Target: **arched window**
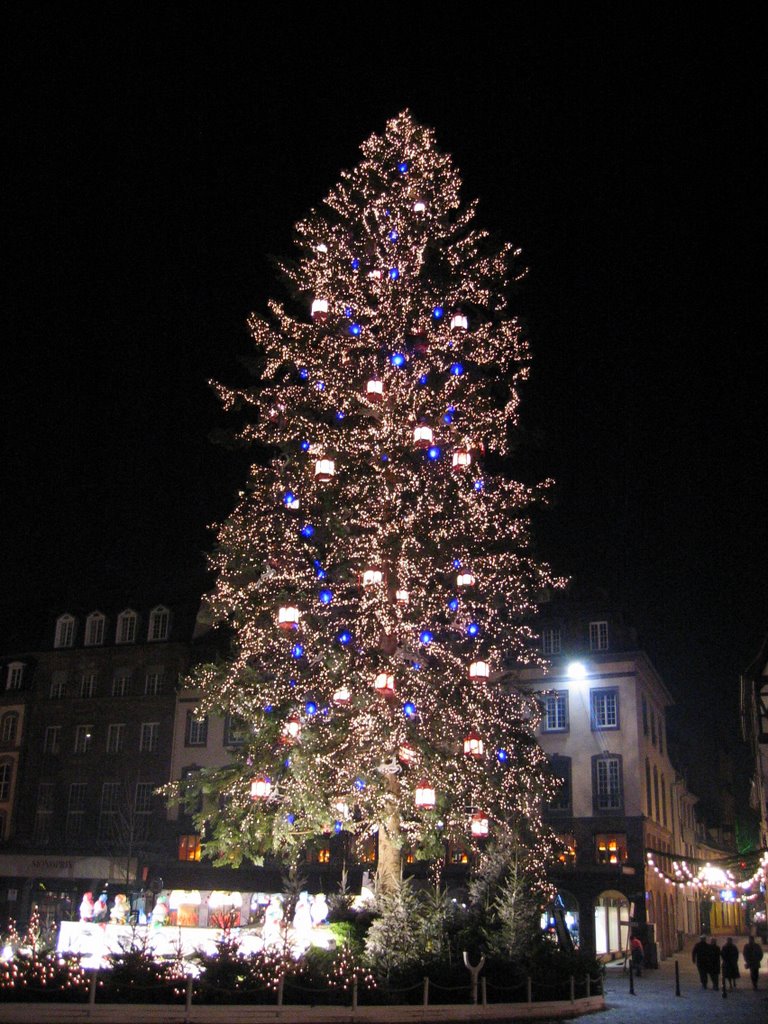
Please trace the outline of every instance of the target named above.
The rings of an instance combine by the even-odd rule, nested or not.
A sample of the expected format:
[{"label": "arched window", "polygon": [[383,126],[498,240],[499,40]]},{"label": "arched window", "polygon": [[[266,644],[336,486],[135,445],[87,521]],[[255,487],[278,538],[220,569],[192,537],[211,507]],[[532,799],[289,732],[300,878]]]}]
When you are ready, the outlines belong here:
[{"label": "arched window", "polygon": [[16,740],[18,726],[19,716],[17,712],[9,712],[4,715],[0,721],[0,742],[6,744],[13,744]]},{"label": "arched window", "polygon": [[75,617],[68,613],[62,615],[57,619],[54,643],[55,648],[65,648],[72,647],[74,643],[75,625]]},{"label": "arched window", "polygon": [[101,613],[97,611],[90,614],[86,620],[85,635],[84,642],[86,646],[98,646],[103,645],[104,641],[105,625],[105,616]]},{"label": "arched window", "polygon": [[117,617],[116,636],[116,643],[121,644],[132,643],[136,642],[137,616],[133,610],[126,609]]},{"label": "arched window", "polygon": [[167,640],[169,635],[170,615],[169,609],[163,606],[157,606],[151,610],[149,617],[148,638],[149,641],[160,641]]}]

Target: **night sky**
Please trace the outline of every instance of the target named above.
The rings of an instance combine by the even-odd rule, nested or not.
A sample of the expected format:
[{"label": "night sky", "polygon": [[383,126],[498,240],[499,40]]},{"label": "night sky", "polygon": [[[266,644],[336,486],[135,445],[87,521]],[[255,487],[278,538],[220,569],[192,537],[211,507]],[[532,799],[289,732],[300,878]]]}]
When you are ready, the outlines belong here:
[{"label": "night sky", "polygon": [[738,677],[768,629],[765,590],[768,487],[764,361],[764,244],[759,205],[766,177],[757,142],[764,130],[763,23],[756,13],[721,22],[640,5],[629,15],[618,5],[509,4],[501,22],[483,5],[347,6],[343,13],[259,14],[255,6],[183,4],[161,14],[147,5],[78,5],[78,23],[68,8],[28,3],[9,34],[6,73],[12,92],[5,111],[7,236],[3,488],[3,644],[12,644],[17,622],[106,588],[188,578],[213,542],[207,525],[226,516],[245,477],[245,456],[211,444],[210,434],[229,425],[206,382],[248,383],[246,315],[280,293],[272,258],[291,256],[292,227],[359,158],[359,143],[404,107],[433,128],[463,174],[466,198],[480,197],[479,223],[522,247],[531,273],[514,300],[533,340],[534,376],[524,395],[521,477],[555,476],[559,502],[536,526],[541,554],[584,587],[603,586],[631,620],[685,711],[734,724]]}]

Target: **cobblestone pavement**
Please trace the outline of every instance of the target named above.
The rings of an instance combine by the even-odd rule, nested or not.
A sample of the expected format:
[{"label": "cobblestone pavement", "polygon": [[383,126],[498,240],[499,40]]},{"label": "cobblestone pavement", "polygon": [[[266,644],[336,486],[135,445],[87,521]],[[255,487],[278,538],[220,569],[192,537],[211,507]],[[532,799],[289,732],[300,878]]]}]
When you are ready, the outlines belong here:
[{"label": "cobblestone pavement", "polygon": [[[644,970],[641,977],[634,980],[635,995],[629,995],[629,977],[620,966],[609,965],[606,970],[606,1011],[592,1018],[581,1018],[582,1022],[591,1019],[602,1024],[681,1024],[689,1022],[717,1024],[766,1024],[768,1018],[768,957],[764,956],[759,977],[758,991],[754,991],[740,956],[739,967],[742,975],[734,992],[729,991],[723,1000],[721,990],[702,989],[696,969],[691,959],[692,940],[677,957],[680,970],[680,997],[676,997],[674,959],[668,957],[657,970]],[[740,950],[746,940],[740,937],[737,941]]]}]

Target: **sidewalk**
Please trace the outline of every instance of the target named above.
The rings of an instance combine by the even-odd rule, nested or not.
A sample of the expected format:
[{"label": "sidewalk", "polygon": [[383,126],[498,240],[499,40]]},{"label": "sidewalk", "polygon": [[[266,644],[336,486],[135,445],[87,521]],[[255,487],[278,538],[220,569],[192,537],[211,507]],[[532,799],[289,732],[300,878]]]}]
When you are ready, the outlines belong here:
[{"label": "sidewalk", "polygon": [[[703,990],[694,964],[691,959],[691,950],[695,940],[690,940],[677,956],[680,970],[680,997],[676,997],[674,958],[667,958],[656,970],[644,970],[641,977],[634,979],[635,996],[629,994],[629,977],[620,964],[607,966],[605,987],[606,1011],[594,1020],[607,1024],[680,1024],[696,1021],[705,1021],[709,1024],[764,1024],[768,1019],[768,957],[764,957],[760,973],[758,990],[754,991],[740,956],[739,968],[742,975],[734,992],[729,991],[723,1000],[721,991]],[[737,943],[740,949],[747,940],[740,937]]]}]

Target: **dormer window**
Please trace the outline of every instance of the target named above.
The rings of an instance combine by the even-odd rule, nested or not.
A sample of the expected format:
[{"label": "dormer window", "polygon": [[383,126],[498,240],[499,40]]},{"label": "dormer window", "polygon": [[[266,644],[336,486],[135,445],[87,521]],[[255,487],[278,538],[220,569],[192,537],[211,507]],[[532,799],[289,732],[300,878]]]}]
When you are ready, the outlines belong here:
[{"label": "dormer window", "polygon": [[135,612],[131,610],[125,610],[117,617],[116,639],[116,643],[120,644],[135,643],[136,639],[137,620],[137,616]]},{"label": "dormer window", "polygon": [[170,612],[165,606],[156,606],[150,613],[149,619],[148,638],[149,641],[161,641],[168,640],[170,620]]},{"label": "dormer window", "polygon": [[591,651],[607,651],[609,647],[608,634],[608,621],[593,621],[589,623],[589,646]]},{"label": "dormer window", "polygon": [[105,622],[105,616],[99,612],[93,612],[88,617],[86,621],[85,634],[85,638],[84,642],[86,646],[100,646],[104,644]]},{"label": "dormer window", "polygon": [[58,618],[56,625],[54,647],[59,648],[67,648],[72,647],[74,643],[75,623],[75,618],[69,614],[64,614]]}]

